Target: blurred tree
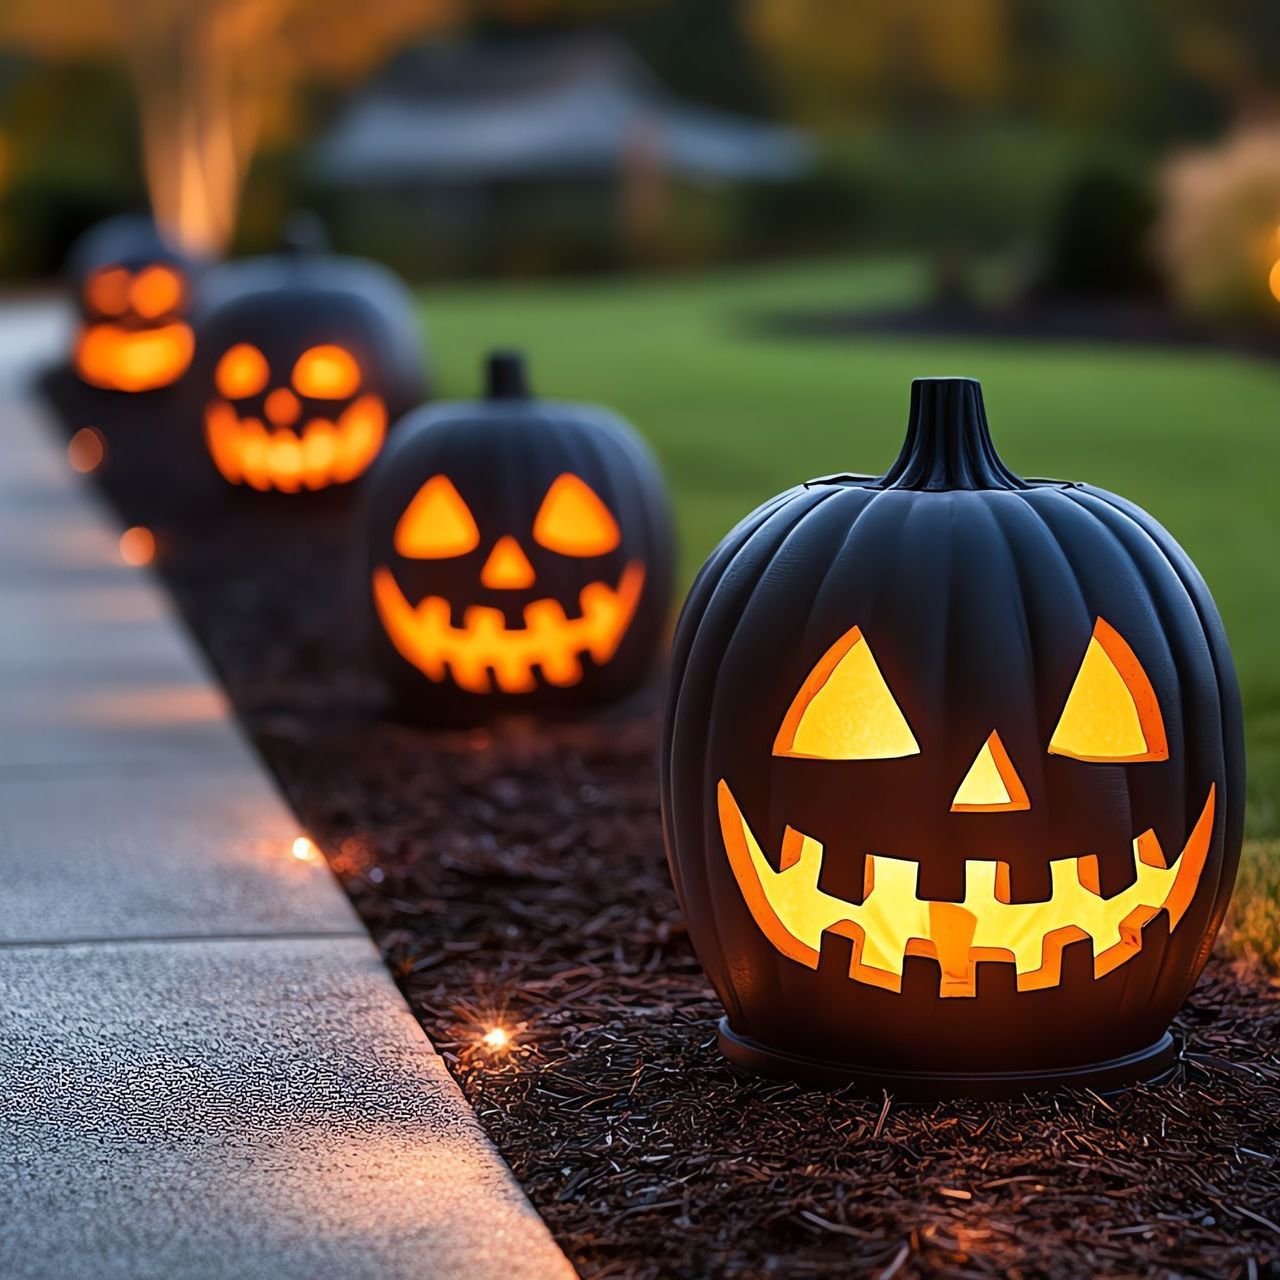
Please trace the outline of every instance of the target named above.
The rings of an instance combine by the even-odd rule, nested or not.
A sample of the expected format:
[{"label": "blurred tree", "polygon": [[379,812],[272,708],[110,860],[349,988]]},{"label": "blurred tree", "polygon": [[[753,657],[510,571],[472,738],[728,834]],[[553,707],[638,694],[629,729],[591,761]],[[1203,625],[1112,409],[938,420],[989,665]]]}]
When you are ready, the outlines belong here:
[{"label": "blurred tree", "polygon": [[[144,165],[154,213],[164,228],[189,250],[214,252],[224,247],[234,227],[240,187],[263,132],[287,130],[293,91],[303,77],[346,79],[359,73],[404,39],[458,22],[464,0],[387,0],[357,9],[347,0],[57,0],[7,0],[0,12],[0,41],[55,65],[88,58],[119,60],[128,66],[138,105]],[[10,156],[10,166],[21,166],[22,156]]]},{"label": "blurred tree", "polygon": [[960,106],[988,105],[1001,99],[1008,77],[1008,0],[863,0],[853,5],[844,0],[746,0],[745,17],[748,31],[775,68],[782,88],[800,117],[814,123],[861,121],[889,116],[908,119]]},{"label": "blurred tree", "polygon": [[1280,27],[1273,0],[1134,0],[1120,5],[1082,4],[1075,0],[799,0],[742,0],[745,23],[795,114],[819,125],[953,123],[958,113],[995,112],[1152,144],[1220,131],[1233,118],[1273,105],[1280,88]]},{"label": "blurred tree", "polygon": [[[0,43],[56,65],[86,59],[118,60],[128,67],[138,104],[143,160],[153,211],[163,227],[190,251],[217,252],[226,246],[235,227],[240,189],[255,151],[263,137],[284,138],[294,131],[295,90],[302,82],[340,84],[356,79],[401,44],[487,15],[523,23],[602,14],[626,0],[381,0],[361,7],[348,0],[54,0],[5,0],[0,9]],[[21,139],[8,138],[6,164],[11,172],[22,168]]]}]

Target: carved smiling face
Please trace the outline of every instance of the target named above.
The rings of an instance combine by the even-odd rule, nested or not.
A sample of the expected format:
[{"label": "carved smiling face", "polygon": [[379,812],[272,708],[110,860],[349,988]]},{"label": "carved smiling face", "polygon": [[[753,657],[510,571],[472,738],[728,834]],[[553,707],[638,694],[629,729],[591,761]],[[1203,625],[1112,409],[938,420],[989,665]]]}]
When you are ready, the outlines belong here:
[{"label": "carved smiling face", "polygon": [[226,480],[258,489],[288,492],[319,489],[354,479],[366,469],[382,446],[388,421],[383,397],[365,387],[362,369],[352,352],[332,342],[309,346],[274,370],[263,351],[251,342],[237,342],[219,356],[214,372],[215,393],[205,410],[206,441],[215,465]]},{"label": "carved smiling face", "polygon": [[670,541],[665,497],[652,459],[627,426],[600,411],[533,400],[524,389],[522,369],[510,356],[492,362],[488,400],[428,407],[399,425],[369,488],[369,579],[378,657],[405,706],[423,718],[459,722],[509,711],[576,706],[615,696],[634,686],[648,667],[662,622],[670,579]]},{"label": "carved smiling face", "polygon": [[[1084,852],[1048,862],[1050,891],[1045,901],[1013,901],[1011,864],[998,858],[964,860],[964,895],[958,902],[919,897],[916,860],[867,851],[858,899],[837,897],[821,888],[824,845],[788,822],[775,857],[766,857],[733,795],[731,781],[722,778],[716,792],[722,838],[739,887],[757,925],[781,953],[813,969],[819,965],[823,935],[832,930],[851,942],[850,979],[899,993],[907,956],[927,957],[937,964],[939,996],[975,998],[980,962],[1012,964],[1019,992],[1054,986],[1062,981],[1062,952],[1073,943],[1086,943],[1092,952],[1094,977],[1102,977],[1133,959],[1143,946],[1143,929],[1163,908],[1176,931],[1197,891],[1215,822],[1216,786],[1210,781],[1199,816],[1181,848],[1166,853],[1154,828],[1132,833],[1132,868],[1116,868],[1129,883],[1104,897],[1098,852]],[[775,758],[840,761],[906,759],[922,751],[861,630],[854,626],[821,657],[790,704],[772,746]],[[1045,751],[1086,766],[1166,762],[1169,754],[1160,705],[1138,658],[1117,631],[1099,617]],[[1029,813],[1034,807],[1017,765],[993,727],[958,780],[947,811],[952,815]]]},{"label": "carved smiling face", "polygon": [[76,370],[84,381],[105,389],[139,392],[170,385],[186,372],[194,351],[193,333],[185,318],[189,289],[184,271],[175,263],[151,263],[135,271],[124,265],[105,266],[93,272],[84,284],[83,301],[85,319],[76,342],[73,357]]},{"label": "carved smiling face", "polygon": [[226,482],[252,490],[297,494],[349,483],[361,475],[379,453],[390,425],[425,395],[424,349],[410,296],[401,283],[374,263],[320,253],[300,243],[288,253],[226,263],[209,274],[197,320],[197,353],[192,382],[198,389],[204,439],[215,467]]},{"label": "carved smiling face", "polygon": [[[430,594],[413,605],[405,597],[391,568],[382,564],[374,570],[373,593],[381,621],[396,649],[431,681],[450,680],[467,692],[520,694],[534,691],[539,680],[566,689],[582,682],[584,657],[601,666],[611,661],[633,618],[643,590],[646,566],[640,559],[627,560],[615,582],[593,576],[620,546],[621,534],[613,514],[583,479],[566,471],[551,482],[528,531],[500,533],[486,544],[469,506],[446,475],[432,476],[421,488],[395,526],[394,545],[397,555],[407,560],[436,561],[467,558],[482,590],[515,600],[520,623],[508,626],[509,607],[474,603],[456,610],[447,594]],[[582,562],[573,572],[582,582],[574,601],[539,593],[538,574],[525,546],[541,548],[542,555]],[[465,587],[462,599],[474,597],[475,587]]]},{"label": "carved smiling face", "polygon": [[160,234],[149,218],[127,215],[102,221],[84,233],[72,248],[65,268],[79,316],[71,358],[78,376],[89,385],[113,391],[146,392],[169,386],[183,377],[192,361],[195,343],[188,315],[202,263],[184,256]]},{"label": "carved smiling face", "polygon": [[1129,502],[1086,486],[1017,478],[996,457],[975,383],[925,379],[914,386],[912,427],[899,461],[882,477],[838,476],[810,483],[767,503],[724,540],[694,587],[676,636],[661,779],[667,848],[695,947],[727,1010],[720,1046],[736,1062],[770,1071],[930,1092],[1032,1087],[1080,1072],[1104,1085],[1150,1073],[1169,1060],[1168,1023],[1200,971],[1226,905],[1240,844],[1242,760],[1239,702],[1229,652],[1208,591],[1170,535]]}]

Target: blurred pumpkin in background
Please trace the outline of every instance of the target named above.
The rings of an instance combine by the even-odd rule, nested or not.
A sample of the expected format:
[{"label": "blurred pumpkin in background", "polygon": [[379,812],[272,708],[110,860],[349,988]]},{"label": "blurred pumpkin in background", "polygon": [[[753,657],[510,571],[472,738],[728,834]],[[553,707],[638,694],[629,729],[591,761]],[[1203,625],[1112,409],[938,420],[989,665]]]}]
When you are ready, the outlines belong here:
[{"label": "blurred pumpkin in background", "polygon": [[397,427],[366,491],[367,560],[375,656],[404,708],[420,718],[448,723],[472,722],[513,711],[576,709],[617,698],[637,687],[650,668],[664,628],[672,583],[673,536],[666,487],[653,455],[631,427],[604,409],[542,400],[530,395],[520,357],[500,352],[489,360],[487,396],[480,401],[437,404],[412,413]]},{"label": "blurred pumpkin in background", "polygon": [[88,230],[74,245],[68,257],[67,276],[79,314],[72,354],[73,367],[84,382],[101,389],[135,393],[155,390],[176,383],[191,365],[195,344],[189,314],[201,265],[166,242],[148,217],[127,215],[108,220]]},{"label": "blurred pumpkin in background", "polygon": [[197,317],[198,386],[207,449],[219,473],[228,483],[293,494],[349,482],[364,472],[380,451],[390,423],[424,398],[427,388],[427,364],[412,297],[398,279],[377,264],[361,259],[334,257],[295,237],[295,243],[282,254],[228,264],[210,275],[206,300]]}]

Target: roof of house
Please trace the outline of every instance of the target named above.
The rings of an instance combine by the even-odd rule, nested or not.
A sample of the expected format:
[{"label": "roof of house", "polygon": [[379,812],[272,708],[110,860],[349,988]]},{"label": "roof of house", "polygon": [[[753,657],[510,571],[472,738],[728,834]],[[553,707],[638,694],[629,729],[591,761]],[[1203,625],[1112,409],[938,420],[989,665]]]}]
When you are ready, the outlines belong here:
[{"label": "roof of house", "polygon": [[593,177],[616,173],[625,156],[638,147],[653,155],[667,172],[695,181],[782,180],[802,174],[812,163],[812,143],[803,132],[675,101],[621,41],[605,36],[577,36],[514,42],[429,45],[403,51],[354,98],[313,151],[316,175],[334,185],[394,183],[476,183],[508,179]]}]

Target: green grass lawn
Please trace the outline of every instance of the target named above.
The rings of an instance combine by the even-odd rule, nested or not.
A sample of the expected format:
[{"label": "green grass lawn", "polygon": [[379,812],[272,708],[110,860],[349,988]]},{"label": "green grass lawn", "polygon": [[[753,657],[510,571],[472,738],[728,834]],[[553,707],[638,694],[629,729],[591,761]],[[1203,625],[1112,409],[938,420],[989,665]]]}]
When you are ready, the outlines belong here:
[{"label": "green grass lawn", "polygon": [[[963,374],[981,377],[996,441],[1007,464],[1024,474],[1088,480],[1131,497],[1158,517],[1194,556],[1217,598],[1233,643],[1245,697],[1250,771],[1248,832],[1253,841],[1280,838],[1280,666],[1274,657],[1280,621],[1280,366],[1225,355],[1119,347],[860,337],[823,340],[761,338],[751,332],[750,319],[770,310],[898,303],[920,295],[925,281],[912,263],[837,261],[691,277],[528,286],[474,286],[430,291],[423,300],[443,396],[474,395],[481,356],[491,345],[518,345],[530,352],[536,389],[549,396],[603,402],[623,413],[649,438],[664,463],[676,499],[685,585],[722,534],[752,507],[784,486],[828,471],[882,469],[894,458],[904,432],[909,379],[920,374]],[[1280,894],[1273,850],[1263,858],[1255,845],[1254,875],[1270,874],[1274,901]]]}]

